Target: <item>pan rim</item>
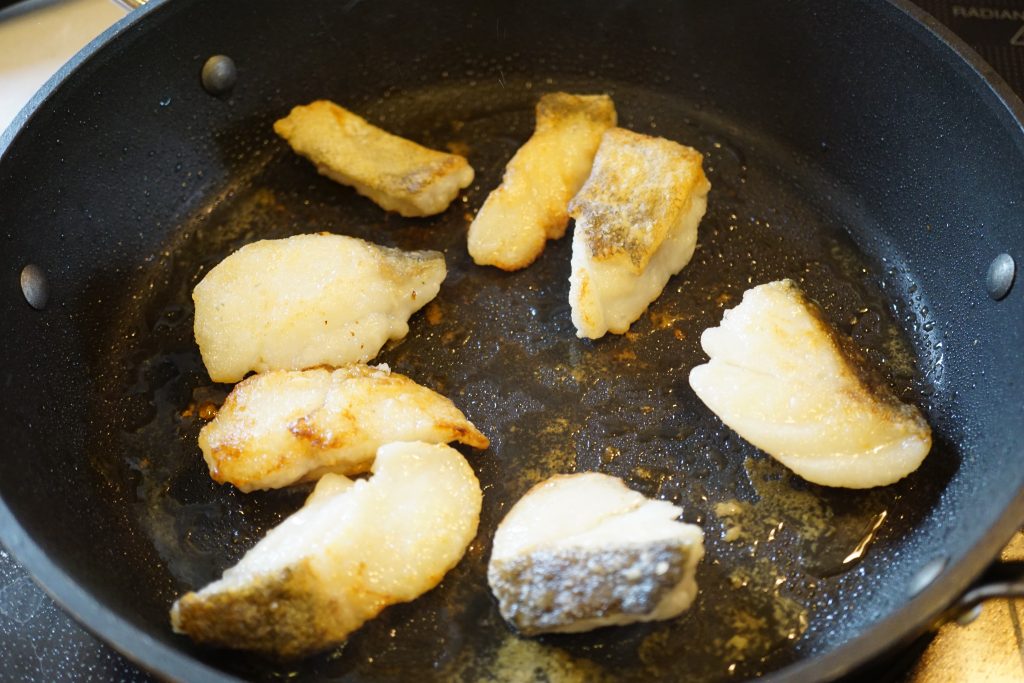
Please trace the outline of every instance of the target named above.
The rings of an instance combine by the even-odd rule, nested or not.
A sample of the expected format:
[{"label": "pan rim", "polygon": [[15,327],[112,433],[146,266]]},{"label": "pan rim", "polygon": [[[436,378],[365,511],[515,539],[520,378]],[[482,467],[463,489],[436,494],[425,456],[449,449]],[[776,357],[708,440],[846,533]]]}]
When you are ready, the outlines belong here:
[{"label": "pan rim", "polygon": [[85,45],[52,75],[44,83],[18,112],[5,129],[0,130],[0,161],[4,157],[8,149],[33,117],[43,106],[58,87],[66,80],[86,64],[106,45],[145,16],[157,10],[165,4],[167,0],[154,0],[137,9],[129,12]]},{"label": "pan rim", "polygon": [[[68,574],[52,562],[43,548],[33,540],[0,496],[0,543],[28,573],[34,582],[68,615],[78,624],[143,670],[156,675],[165,680],[184,683],[201,680],[222,683],[235,683],[244,680],[227,674],[154,639],[147,633],[104,606]],[[60,86],[90,62],[109,44],[152,14],[171,7],[182,9],[184,2],[169,3],[165,0],[154,0],[128,13],[91,41],[55,72],[18,113],[6,129],[0,132],[0,162],[19,135]]]},{"label": "pan rim", "polygon": [[[998,561],[999,554],[1024,522],[1024,487],[1022,487],[989,528],[967,553],[955,563],[946,566],[942,574],[903,606],[855,637],[829,652],[809,660],[802,660],[761,678],[768,683],[793,680],[828,681],[839,679],[910,644],[933,627],[943,611],[980,579],[986,567]],[[888,8],[909,18],[908,29],[922,29],[929,33],[961,60],[989,90],[1015,123],[1018,131],[1024,134],[1024,103],[1003,78],[970,45],[930,14],[908,0],[884,0]]]},{"label": "pan rim", "polygon": [[[940,613],[970,586],[996,558],[1024,519],[1024,491],[1022,487],[966,555],[947,567],[942,576],[910,601],[844,644],[815,658],[802,660],[764,676],[765,681],[802,680],[833,680],[854,671],[924,632]],[[106,607],[50,559],[44,549],[32,539],[2,498],[0,498],[0,541],[48,595],[78,623],[140,667],[170,680],[242,681],[160,641]],[[969,68],[1007,113],[1024,137],[1024,104],[999,74],[959,37],[909,0],[887,0],[877,4],[879,12],[892,11],[897,19],[907,22],[906,30],[923,30],[941,43]],[[39,110],[44,108],[52,94],[116,38],[155,12],[170,8],[166,0],[157,0],[129,13],[87,45],[52,76],[0,134],[0,160]],[[173,6],[183,10],[188,3],[176,2]]]},{"label": "pan rim", "polygon": [[0,498],[0,538],[5,548],[29,573],[34,582],[70,616],[79,624],[145,671],[158,675],[165,680],[186,682],[199,680],[229,683],[243,680],[220,671],[157,640],[106,607],[51,561],[44,550],[36,544],[20,525],[4,501]]}]

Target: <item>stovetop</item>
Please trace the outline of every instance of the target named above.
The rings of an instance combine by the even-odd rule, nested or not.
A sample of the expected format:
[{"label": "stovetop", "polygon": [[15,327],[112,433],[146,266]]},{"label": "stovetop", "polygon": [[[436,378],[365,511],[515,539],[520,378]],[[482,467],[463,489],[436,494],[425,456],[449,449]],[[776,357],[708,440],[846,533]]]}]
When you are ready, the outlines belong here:
[{"label": "stovetop", "polygon": [[[97,640],[59,609],[2,547],[0,547],[0,680],[29,683],[58,683],[66,681],[121,681],[132,683],[155,680],[106,645]],[[975,621],[966,626],[953,624],[943,627],[908,671],[896,675],[896,680],[906,683],[954,683],[958,681],[1023,681],[1024,673],[1024,601],[1004,600],[989,602]],[[20,50],[17,60],[0,52],[0,79],[6,111],[0,106],[0,129],[14,116],[13,101],[23,101],[69,56],[121,15],[108,0],[66,0],[58,4],[35,0],[31,19],[16,7],[0,13],[0,43],[32,35],[32,48],[40,57],[29,64]],[[917,0],[920,5],[972,45],[1018,93],[1024,94],[1024,0],[987,0],[976,4],[934,0]],[[1024,560],[1024,533],[1019,533],[1003,553],[1003,559]]]},{"label": "stovetop", "polygon": [[1024,0],[990,0],[973,3],[960,3],[947,0],[916,0],[916,4],[930,13],[973,47],[975,51],[989,63],[1018,94],[1024,96]]}]

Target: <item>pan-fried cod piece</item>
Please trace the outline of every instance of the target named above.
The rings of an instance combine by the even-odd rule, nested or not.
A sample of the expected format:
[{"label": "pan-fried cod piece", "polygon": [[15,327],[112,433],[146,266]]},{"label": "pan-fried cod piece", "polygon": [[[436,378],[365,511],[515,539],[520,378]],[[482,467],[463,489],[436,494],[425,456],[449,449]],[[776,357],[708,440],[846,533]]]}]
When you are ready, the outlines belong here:
[{"label": "pan-fried cod piece", "polygon": [[302,369],[322,365],[338,366],[371,360],[389,339],[400,339],[408,333],[408,318],[435,297],[446,274],[445,257],[438,251],[406,252],[345,236],[323,233],[260,241],[244,246],[209,271],[192,292],[195,305],[195,337],[211,379],[218,382],[238,382],[250,371],[261,372],[278,369]]},{"label": "pan-fried cod piece", "polygon": [[287,141],[295,152],[313,162],[320,173],[342,184],[350,186],[386,210],[408,217],[427,216],[443,212],[462,189],[468,186],[474,178],[474,172],[465,157],[429,149],[411,141],[391,134],[370,124],[366,120],[330,101],[318,100],[309,104],[294,107],[288,116],[275,122],[274,131]]},{"label": "pan-fried cod piece", "polygon": [[174,630],[208,645],[257,651],[278,658],[297,658],[340,644],[349,634],[390,605],[410,601],[433,588],[458,563],[476,533],[482,501],[480,486],[467,461],[450,446],[412,442],[394,443],[379,448],[370,479],[353,482],[340,475],[325,475],[304,507],[277,526],[220,579],[197,592],[189,592],[174,603],[170,614]]},{"label": "pan-fried cod piece", "polygon": [[300,371],[273,371],[249,377],[234,387],[215,418],[200,431],[199,443],[213,480],[230,483],[245,492],[259,489],[278,488],[302,481],[315,480],[327,472],[350,475],[368,471],[379,446],[396,441],[418,441],[443,443],[456,440],[479,449],[488,448],[488,439],[474,427],[449,399],[384,366],[373,367],[359,364],[333,370],[322,368]]},{"label": "pan-fried cod piece", "polygon": [[487,578],[503,617],[525,635],[580,632],[607,626],[673,618],[687,609],[696,596],[695,567],[703,556],[703,533],[699,527],[676,521],[683,510],[665,501],[652,500],[626,487],[620,479],[595,472],[555,476],[533,487],[516,503],[496,530]]},{"label": "pan-fried cod piece", "polygon": [[602,133],[616,124],[616,112],[611,98],[606,95],[575,95],[552,92],[541,97],[536,107],[536,125],[534,134],[516,153],[507,165],[501,185],[489,195],[469,228],[467,249],[477,265],[492,265],[508,271],[525,268],[540,256],[548,239],[559,239],[564,235],[568,222],[567,204],[587,179]]},{"label": "pan-fried cod piece", "polygon": [[697,396],[729,427],[805,479],[821,485],[852,488],[865,488],[892,484],[917,469],[931,448],[931,430],[918,408],[900,402],[885,383],[868,372],[865,359],[850,339],[839,335],[827,322],[820,308],[789,279],[757,286],[745,292],[741,304],[725,312],[720,326],[706,329],[700,341],[711,361],[693,368],[688,379]]},{"label": "pan-fried cod piece", "polygon": [[573,238],[569,295],[573,321],[579,337],[599,338],[608,332],[623,334],[660,294],[668,281],[690,261],[696,246],[698,225],[705,212],[710,185],[702,169],[702,155],[693,149],[668,140],[616,128],[604,133],[589,179],[568,207],[576,223]]}]

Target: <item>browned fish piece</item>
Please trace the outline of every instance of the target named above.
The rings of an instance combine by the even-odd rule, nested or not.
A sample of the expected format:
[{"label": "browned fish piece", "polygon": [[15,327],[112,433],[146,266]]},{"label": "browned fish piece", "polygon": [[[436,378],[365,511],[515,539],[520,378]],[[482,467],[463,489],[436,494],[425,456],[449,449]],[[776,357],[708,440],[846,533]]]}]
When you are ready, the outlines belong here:
[{"label": "browned fish piece", "polygon": [[294,151],[312,161],[320,173],[340,183],[351,186],[383,208],[408,217],[427,216],[443,212],[461,190],[472,182],[475,173],[464,157],[430,149],[376,127],[357,115],[330,101],[318,100],[306,105],[296,106],[286,117],[275,122],[273,130],[291,145]]},{"label": "browned fish piece", "polygon": [[703,554],[703,532],[696,526],[676,521],[683,510],[666,501],[649,499],[625,486],[621,480],[604,474],[592,472],[555,476],[535,486],[520,499],[501,522],[495,534],[487,577],[503,617],[525,635],[554,632],[569,633],[637,622],[670,619],[689,607],[696,595],[695,569]]},{"label": "browned fish piece", "polygon": [[669,140],[615,128],[605,132],[589,177],[568,208],[575,221],[569,295],[573,322],[580,337],[598,338],[609,332],[625,333],[662,291],[669,279],[689,262],[696,247],[698,225],[705,212],[710,185],[702,169],[702,156],[694,149]]},{"label": "browned fish piece", "polygon": [[692,369],[688,379],[695,393],[726,425],[808,481],[827,486],[865,488],[892,484],[917,469],[932,448],[931,429],[918,407],[901,402],[884,382],[870,373],[863,356],[850,339],[833,330],[819,306],[804,295],[795,282],[787,279],[759,285],[746,291],[740,304],[724,312],[721,324],[703,331],[700,344],[711,360]]},{"label": "browned fish piece", "polygon": [[322,233],[253,242],[236,251],[211,269],[193,290],[195,309],[194,334],[210,377],[217,382],[238,382],[250,371],[295,370],[322,365],[338,366],[371,360],[389,339],[400,339],[408,333],[408,318],[436,296],[446,275],[445,257],[438,251],[407,252],[347,236]]},{"label": "browned fish piece", "polygon": [[302,371],[274,371],[249,377],[232,390],[214,420],[201,429],[199,443],[213,480],[231,483],[243,491],[283,487],[302,481],[315,480],[326,472],[350,475],[368,471],[378,447],[393,441],[460,442],[482,450],[490,443],[449,399],[400,374],[391,372],[386,365],[375,367],[359,364],[337,369],[318,368]]},{"label": "browned fish piece", "polygon": [[470,226],[468,237],[468,250],[475,263],[510,270],[523,269],[539,257],[548,239],[559,239],[564,235],[569,217],[567,208],[570,200],[586,180],[603,133],[616,124],[616,112],[611,98],[606,95],[575,95],[564,93],[553,93],[542,96],[536,107],[536,126],[534,134],[516,153],[507,166],[501,185],[491,192]]}]

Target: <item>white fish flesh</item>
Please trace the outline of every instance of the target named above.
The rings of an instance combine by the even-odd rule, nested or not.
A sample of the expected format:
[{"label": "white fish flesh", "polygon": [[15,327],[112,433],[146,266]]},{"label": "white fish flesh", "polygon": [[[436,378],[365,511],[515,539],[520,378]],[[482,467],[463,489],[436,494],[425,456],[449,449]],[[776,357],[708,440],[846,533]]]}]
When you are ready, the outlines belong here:
[{"label": "white fish flesh", "polygon": [[322,233],[259,241],[242,247],[211,269],[192,291],[195,308],[195,337],[210,377],[217,382],[239,382],[249,371],[296,370],[323,365],[338,366],[371,360],[389,339],[400,339],[408,333],[408,318],[436,296],[446,275],[445,257],[438,251],[407,252],[340,235]]},{"label": "white fish flesh", "polygon": [[200,430],[199,443],[213,480],[230,483],[243,491],[283,487],[298,482],[318,479],[325,472],[350,475],[368,471],[378,447],[393,441],[423,441],[433,443],[458,441],[479,449],[487,448],[488,440],[449,399],[384,366],[373,367],[359,364],[337,369],[319,368],[301,371],[273,371],[251,376],[234,387],[214,419]]},{"label": "white fish flesh", "polygon": [[567,208],[570,200],[588,177],[602,134],[616,123],[616,112],[611,98],[606,95],[576,95],[552,92],[541,97],[536,107],[536,131],[507,164],[502,182],[487,198],[468,229],[468,251],[476,264],[494,266],[509,271],[525,268],[540,256],[548,239],[559,239],[564,235],[569,219]]},{"label": "white fish flesh", "polygon": [[698,225],[705,212],[710,185],[702,170],[702,156],[695,149],[664,139],[615,128],[605,132],[588,180],[569,205],[569,212],[576,222],[573,236],[569,300],[577,336],[597,339],[608,332],[624,334],[662,292],[669,279],[690,262],[696,246]]},{"label": "white fish flesh", "polygon": [[208,645],[249,650],[284,659],[304,656],[342,643],[348,635],[392,604],[411,601],[436,586],[459,561],[476,533],[483,498],[478,481],[464,457],[449,446],[411,442],[387,444],[378,451],[371,478],[353,482],[340,475],[325,475],[304,507],[274,528],[233,567],[224,572],[223,577],[199,591],[188,593],[175,602],[170,612],[173,629]]},{"label": "white fish flesh", "polygon": [[294,107],[288,116],[275,122],[274,131],[287,141],[295,152],[313,162],[320,173],[342,184],[354,187],[358,193],[369,198],[381,207],[407,217],[427,216],[443,212],[462,189],[468,186],[474,178],[474,171],[464,157],[430,149],[376,127],[357,115],[330,101],[318,100],[309,104]]},{"label": "white fish flesh", "polygon": [[625,486],[621,480],[598,472],[555,476],[535,486],[515,504],[496,530],[487,578],[504,618],[525,635],[554,632],[569,633],[634,622],[671,619],[687,609],[697,594],[695,569],[703,554],[703,532],[697,526],[676,521],[683,510],[665,501],[651,500]]},{"label": "white fish flesh", "polygon": [[832,487],[866,488],[891,484],[915,471],[931,449],[931,430],[918,408],[900,401],[883,381],[870,375],[865,360],[851,340],[838,334],[827,322],[820,308],[803,294],[791,279],[760,285],[745,292],[741,304],[725,312],[721,325],[703,331],[701,344],[711,361],[693,368],[688,379],[697,396],[730,428],[808,481]]}]

